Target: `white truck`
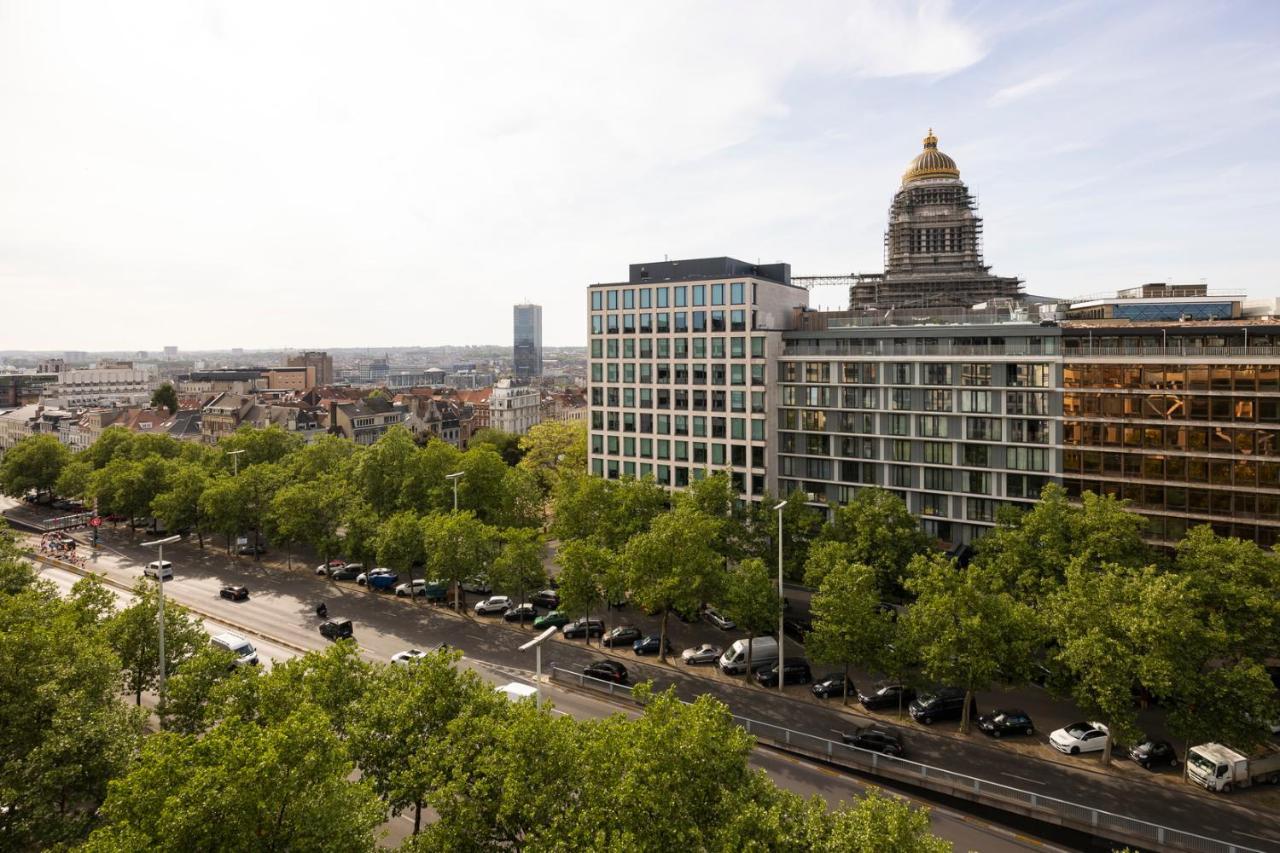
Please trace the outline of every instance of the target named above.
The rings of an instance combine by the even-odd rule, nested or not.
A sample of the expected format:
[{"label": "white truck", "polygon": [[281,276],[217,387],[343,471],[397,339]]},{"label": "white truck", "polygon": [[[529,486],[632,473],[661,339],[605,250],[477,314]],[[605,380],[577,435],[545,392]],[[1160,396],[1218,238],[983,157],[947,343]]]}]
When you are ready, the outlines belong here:
[{"label": "white truck", "polygon": [[[754,671],[776,664],[778,659],[778,641],[771,636],[755,637],[751,642],[751,658],[750,665]],[[743,673],[747,666],[747,640],[737,640],[723,653],[718,662],[721,670],[725,673],[731,675]]]},{"label": "white truck", "polygon": [[1255,783],[1280,784],[1280,749],[1273,745],[1265,745],[1254,754],[1250,756],[1241,753],[1228,746],[1216,743],[1208,743],[1191,747],[1187,755],[1187,771],[1190,778],[1210,791],[1227,793],[1237,787],[1243,788]]}]

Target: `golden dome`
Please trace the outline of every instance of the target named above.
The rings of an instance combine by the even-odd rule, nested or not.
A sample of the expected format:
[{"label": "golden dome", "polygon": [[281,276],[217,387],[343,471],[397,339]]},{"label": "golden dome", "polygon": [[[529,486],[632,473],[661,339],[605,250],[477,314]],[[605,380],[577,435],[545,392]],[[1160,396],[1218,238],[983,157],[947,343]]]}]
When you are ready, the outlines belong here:
[{"label": "golden dome", "polygon": [[937,149],[937,139],[930,128],[929,134],[923,139],[923,151],[913,159],[903,177],[903,183],[923,178],[940,177],[959,178],[959,171],[953,159]]}]

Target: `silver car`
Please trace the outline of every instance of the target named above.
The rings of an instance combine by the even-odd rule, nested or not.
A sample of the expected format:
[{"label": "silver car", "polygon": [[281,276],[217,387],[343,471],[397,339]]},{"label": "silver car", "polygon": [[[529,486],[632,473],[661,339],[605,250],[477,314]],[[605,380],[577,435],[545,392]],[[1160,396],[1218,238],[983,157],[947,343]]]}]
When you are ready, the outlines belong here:
[{"label": "silver car", "polygon": [[730,630],[736,627],[736,623],[713,608],[708,607],[703,612],[704,617],[711,623],[722,630]]},{"label": "silver car", "polygon": [[681,654],[682,659],[686,665],[714,664],[723,653],[723,649],[710,643],[705,643],[698,646],[685,649]]}]

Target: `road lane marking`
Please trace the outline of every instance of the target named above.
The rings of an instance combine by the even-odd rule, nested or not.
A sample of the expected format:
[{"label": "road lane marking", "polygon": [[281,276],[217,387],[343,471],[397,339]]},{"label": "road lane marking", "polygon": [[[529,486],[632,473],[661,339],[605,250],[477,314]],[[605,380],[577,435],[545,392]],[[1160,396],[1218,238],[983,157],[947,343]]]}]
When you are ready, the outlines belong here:
[{"label": "road lane marking", "polygon": [[1029,778],[1006,772],[1000,774],[1032,784],[1043,785],[1048,784],[1043,781]]},{"label": "road lane marking", "polygon": [[1280,843],[1280,839],[1274,837],[1264,836],[1254,834],[1238,830],[1232,830],[1235,834],[1257,839],[1273,843]]}]

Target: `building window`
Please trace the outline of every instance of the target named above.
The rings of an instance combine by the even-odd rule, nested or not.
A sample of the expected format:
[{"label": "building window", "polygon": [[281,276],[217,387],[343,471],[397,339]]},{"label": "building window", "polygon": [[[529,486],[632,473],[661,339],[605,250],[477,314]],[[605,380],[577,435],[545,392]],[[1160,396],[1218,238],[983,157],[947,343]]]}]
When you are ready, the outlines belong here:
[{"label": "building window", "polygon": [[890,384],[899,385],[908,385],[912,384],[912,369],[913,365],[910,363],[894,363],[889,365],[890,373]]},{"label": "building window", "polygon": [[984,499],[968,498],[966,501],[966,516],[969,520],[991,522],[995,521],[995,501]]},{"label": "building window", "polygon": [[951,385],[952,381],[951,364],[926,363],[922,365],[923,371],[923,379],[922,384],[929,385]]},{"label": "building window", "polygon": [[[1008,447],[1006,451],[1006,467],[1017,470],[1030,471],[1048,471],[1048,453],[1047,449],[1034,448]],[[1163,471],[1160,476],[1155,477],[1155,479],[1163,479]]]},{"label": "building window", "polygon": [[706,305],[706,285],[694,285],[692,288],[692,299],[694,307]]},{"label": "building window", "polygon": [[765,355],[765,337],[761,336],[753,336],[751,339],[751,356],[754,358],[763,358]]},{"label": "building window", "polygon": [[935,492],[942,491],[953,491],[953,470],[938,468],[923,468],[923,486],[926,490]]},{"label": "building window", "polygon": [[889,473],[890,485],[903,488],[910,488],[914,486],[913,467],[894,465],[889,467]]},{"label": "building window", "polygon": [[948,436],[948,418],[936,415],[919,415],[918,420],[919,434],[924,437],[942,437],[944,438]]},{"label": "building window", "polygon": [[952,461],[952,448],[951,444],[943,442],[923,442],[924,456],[924,462],[931,464],[951,465]]},{"label": "building window", "polygon": [[656,298],[656,307],[661,308],[669,307],[668,300],[668,288],[665,287],[655,288]]},{"label": "building window", "polygon": [[989,463],[989,445],[964,444],[963,447],[963,464],[967,466],[978,467],[986,467]]},{"label": "building window", "polygon": [[992,396],[990,391],[960,391],[960,408],[961,412],[984,413],[992,413]]},{"label": "building window", "polygon": [[591,306],[592,310],[602,310],[603,306],[602,301],[602,293],[598,290],[593,290],[591,293]]},{"label": "building window", "polygon": [[1037,444],[1048,444],[1050,440],[1050,422],[1046,420],[1020,419],[1009,419],[1009,438],[1011,442]]},{"label": "building window", "polygon": [[990,472],[982,471],[963,471],[962,475],[963,491],[972,494],[979,494],[986,495],[991,494],[991,476]]},{"label": "building window", "polygon": [[968,386],[991,386],[991,363],[967,363],[962,365],[961,376],[961,384]]},{"label": "building window", "polygon": [[892,440],[892,460],[902,462],[911,462],[911,448],[912,442],[909,440],[900,440]]},{"label": "building window", "polygon": [[1015,387],[1048,387],[1050,373],[1049,364],[1007,364],[1007,385]]},{"label": "building window", "polygon": [[912,390],[908,388],[891,388],[890,408],[894,410],[910,410],[912,407]]},{"label": "building window", "polygon": [[745,304],[745,288],[743,282],[735,282],[731,284],[731,304],[736,305],[740,305]]},{"label": "building window", "polygon": [[925,411],[933,411],[948,412],[952,411],[952,392],[949,390],[935,389],[925,390]]},{"label": "building window", "polygon": [[711,286],[711,304],[715,306],[721,306],[725,305],[724,290],[724,283],[713,283]]},{"label": "building window", "polygon": [[730,316],[730,331],[746,331],[746,310],[736,309],[731,311]]},{"label": "building window", "polygon": [[995,418],[969,417],[966,421],[966,439],[982,441],[999,441],[1001,437],[1000,420]]}]

